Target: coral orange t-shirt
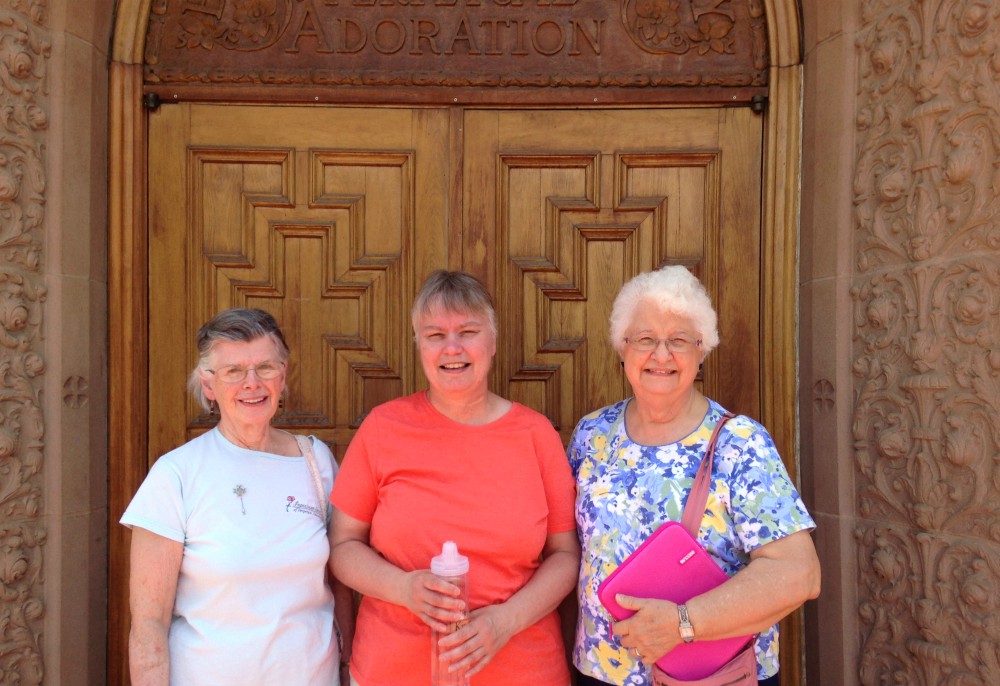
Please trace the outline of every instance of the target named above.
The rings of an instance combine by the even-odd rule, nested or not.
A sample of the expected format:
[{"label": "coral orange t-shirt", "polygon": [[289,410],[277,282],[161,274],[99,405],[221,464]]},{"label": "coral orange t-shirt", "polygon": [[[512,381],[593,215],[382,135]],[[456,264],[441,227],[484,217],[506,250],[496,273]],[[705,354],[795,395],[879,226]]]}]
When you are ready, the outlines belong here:
[{"label": "coral orange t-shirt", "polygon": [[[468,582],[471,609],[503,602],[526,584],[538,566],[547,535],[574,530],[575,486],[559,436],[546,417],[516,402],[502,418],[483,426],[469,426],[455,422],[436,411],[422,392],[377,406],[362,424],[348,448],[331,497],[332,503],[347,515],[371,524],[370,545],[390,562],[404,570],[427,569],[444,542],[451,539],[470,562]],[[430,683],[431,629],[404,607],[365,596],[359,610],[351,666],[352,674],[362,686],[425,686]],[[510,640],[472,681],[473,686],[495,686],[530,683],[534,686],[567,686],[569,678],[559,620],[554,611]]]}]

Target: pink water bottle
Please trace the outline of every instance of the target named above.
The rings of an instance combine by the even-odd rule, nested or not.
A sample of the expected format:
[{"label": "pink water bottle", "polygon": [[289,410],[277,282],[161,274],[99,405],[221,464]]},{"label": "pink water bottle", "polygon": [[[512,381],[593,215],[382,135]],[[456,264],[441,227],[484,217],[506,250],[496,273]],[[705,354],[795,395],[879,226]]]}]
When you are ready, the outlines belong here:
[{"label": "pink water bottle", "polygon": [[[462,593],[459,597],[465,604],[467,615],[468,601],[468,589],[467,582],[469,566],[468,558],[459,554],[456,543],[452,541],[445,541],[441,554],[432,558],[430,568],[433,573],[460,588]],[[436,631],[432,632],[432,686],[469,686],[469,679],[461,672],[448,672],[450,663],[441,660],[438,640],[462,626],[469,620],[463,619],[450,625],[448,631],[443,633]]]}]

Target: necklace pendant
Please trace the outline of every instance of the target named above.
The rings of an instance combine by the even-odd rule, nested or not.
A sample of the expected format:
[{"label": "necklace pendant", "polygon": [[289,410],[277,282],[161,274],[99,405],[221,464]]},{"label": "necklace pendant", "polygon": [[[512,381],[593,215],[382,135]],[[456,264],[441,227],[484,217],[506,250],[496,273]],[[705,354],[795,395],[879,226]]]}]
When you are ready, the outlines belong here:
[{"label": "necklace pendant", "polygon": [[242,513],[245,517],[246,513],[243,497],[247,490],[244,486],[238,484],[237,486],[233,488],[233,493],[239,498],[241,507]]}]

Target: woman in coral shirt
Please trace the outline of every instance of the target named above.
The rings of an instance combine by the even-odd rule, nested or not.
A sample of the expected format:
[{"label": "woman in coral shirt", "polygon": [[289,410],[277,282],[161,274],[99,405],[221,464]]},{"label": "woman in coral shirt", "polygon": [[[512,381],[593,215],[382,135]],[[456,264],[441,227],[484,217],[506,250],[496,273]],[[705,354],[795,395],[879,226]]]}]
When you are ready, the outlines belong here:
[{"label": "woman in coral shirt", "polygon": [[[333,494],[332,569],[338,579],[362,594],[350,667],[352,683],[362,686],[426,686],[431,680],[432,629],[444,633],[468,614],[469,621],[440,640],[440,646],[454,673],[472,677],[474,686],[529,683],[535,686],[568,686],[570,679],[556,608],[575,586],[580,554],[573,516],[574,484],[559,436],[545,416],[491,392],[486,382],[496,347],[495,311],[485,286],[466,273],[438,271],[428,277],[412,309],[413,330],[430,389],[377,406],[363,422],[346,453]],[[454,541],[470,561],[468,609],[457,597],[457,587],[431,574],[428,566],[445,541]]]}]

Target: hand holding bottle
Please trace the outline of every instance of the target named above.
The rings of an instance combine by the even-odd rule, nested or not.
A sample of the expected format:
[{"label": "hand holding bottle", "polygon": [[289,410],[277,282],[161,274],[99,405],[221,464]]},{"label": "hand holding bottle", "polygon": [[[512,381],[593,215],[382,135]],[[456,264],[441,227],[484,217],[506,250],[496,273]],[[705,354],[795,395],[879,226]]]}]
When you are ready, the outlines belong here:
[{"label": "hand holding bottle", "polygon": [[460,588],[454,584],[433,574],[428,570],[417,570],[406,574],[399,594],[400,604],[405,606],[433,630],[447,632],[453,623],[460,621],[466,617],[467,605]]},{"label": "hand holding bottle", "polygon": [[457,589],[465,611],[456,620],[441,628],[432,627],[432,686],[468,686],[469,682],[464,670],[451,671],[452,662],[443,658],[440,643],[441,639],[458,631],[467,623],[468,593],[467,587],[469,564],[468,558],[459,554],[455,543],[447,540],[443,546],[442,553],[431,560],[431,572],[441,582],[447,583]]},{"label": "hand holding bottle", "polygon": [[510,639],[516,631],[512,625],[505,606],[501,604],[481,607],[471,613],[469,619],[460,629],[441,638],[439,644],[440,656],[456,673],[471,677],[486,667],[496,654]]}]

